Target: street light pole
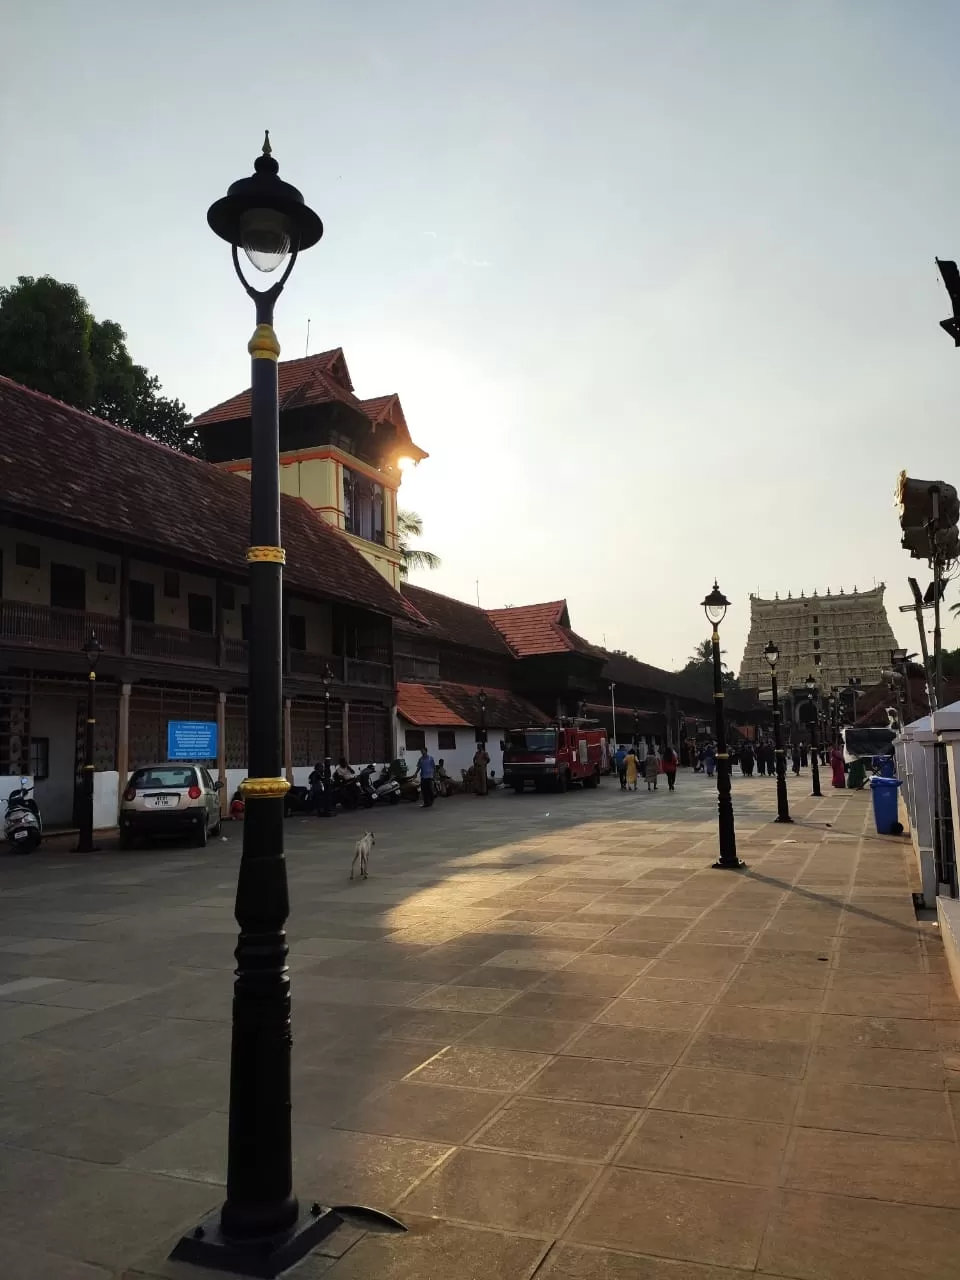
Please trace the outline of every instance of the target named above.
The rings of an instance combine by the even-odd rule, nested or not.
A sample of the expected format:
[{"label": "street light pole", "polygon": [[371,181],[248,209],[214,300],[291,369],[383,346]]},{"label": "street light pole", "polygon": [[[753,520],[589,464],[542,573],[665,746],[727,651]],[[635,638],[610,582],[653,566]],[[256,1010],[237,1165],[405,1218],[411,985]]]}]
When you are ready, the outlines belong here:
[{"label": "street light pole", "polygon": [[[291,1267],[342,1221],[333,1209],[302,1209],[293,1190],[291,1126],[291,1002],[286,933],[289,901],[283,846],[284,797],[290,785],[282,775],[282,569],[285,558],[280,542],[278,361],[280,349],[273,327],[274,306],[300,253],[320,241],[323,225],[296,188],[280,179],[267,135],[253,175],[235,182],[206,214],[211,230],[230,244],[235,271],[256,308],[256,328],[248,346],[251,359],[251,545],[247,551],[251,623],[248,675],[248,779],[241,785],[246,805],[235,909],[239,930],[233,999],[226,1198],[221,1208],[179,1241],[172,1256],[195,1264],[269,1278]],[[255,290],[241,272],[238,251],[241,247],[255,270],[271,272],[288,263],[271,289]]]},{"label": "street light pole", "polygon": [[[97,851],[93,843],[95,783],[95,713],[96,667],[101,651],[101,646],[95,634],[91,634],[84,646],[88,672],[87,697],[87,709],[84,742],[84,760],[82,768],[82,805],[80,817],[78,841],[75,852],[90,853]],[[121,786],[126,784],[121,779]]]},{"label": "street light pole", "polygon": [[478,699],[480,710],[480,727],[481,743],[485,750],[487,740],[486,725],[486,714],[485,716],[487,697],[485,691],[481,688],[478,694]]},{"label": "street light pole", "polygon": [[615,691],[616,684],[611,680],[610,687],[612,725],[612,740],[614,753],[617,749],[616,716]]},{"label": "street light pole", "polygon": [[731,794],[731,769],[726,739],[719,628],[730,602],[720,591],[716,579],[712,590],[702,603],[708,621],[712,627],[712,640],[717,773],[719,858],[713,865],[715,869],[738,869],[746,865],[737,857],[734,817]]},{"label": "street light pole", "polygon": [[633,746],[637,749],[639,746],[639,733],[640,717],[638,709],[634,707],[633,714]]},{"label": "street light pole", "polygon": [[819,740],[818,727],[819,707],[816,695],[816,680],[809,674],[805,682],[809,704],[813,713],[810,719],[811,733],[811,751],[812,797],[822,797],[819,773]]},{"label": "street light pole", "polygon": [[786,774],[785,753],[782,737],[782,716],[779,700],[776,666],[780,655],[778,647],[771,639],[763,653],[771,669],[774,736],[775,742],[776,783],[778,815],[776,821],[780,823],[793,823],[789,812]]},{"label": "street light pole", "polygon": [[330,747],[330,686],[333,680],[333,673],[328,662],[326,663],[321,676],[324,692],[324,795],[322,812],[325,817],[333,816],[334,812],[332,788],[332,777]]}]

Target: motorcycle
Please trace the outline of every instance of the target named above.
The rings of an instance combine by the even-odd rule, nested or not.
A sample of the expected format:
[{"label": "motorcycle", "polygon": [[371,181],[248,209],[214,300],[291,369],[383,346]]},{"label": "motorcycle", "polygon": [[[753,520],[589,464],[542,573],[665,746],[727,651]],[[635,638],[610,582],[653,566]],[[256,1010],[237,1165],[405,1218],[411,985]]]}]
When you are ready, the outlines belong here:
[{"label": "motorcycle", "polygon": [[[401,793],[399,782],[390,774],[390,766],[386,763],[375,780],[371,776],[370,783],[374,790],[378,799],[387,800],[392,804],[400,803]],[[372,772],[375,766],[371,764],[365,772]]]},{"label": "motorcycle", "polygon": [[363,795],[358,776],[343,778],[335,774],[332,780],[333,786],[334,806],[339,805],[345,810],[356,810],[363,799]]},{"label": "motorcycle", "polygon": [[31,795],[33,788],[25,777],[20,779],[20,787],[10,792],[7,798],[3,832],[4,837],[11,846],[13,851],[19,853],[29,853],[38,847],[42,839],[42,821],[38,807]]}]

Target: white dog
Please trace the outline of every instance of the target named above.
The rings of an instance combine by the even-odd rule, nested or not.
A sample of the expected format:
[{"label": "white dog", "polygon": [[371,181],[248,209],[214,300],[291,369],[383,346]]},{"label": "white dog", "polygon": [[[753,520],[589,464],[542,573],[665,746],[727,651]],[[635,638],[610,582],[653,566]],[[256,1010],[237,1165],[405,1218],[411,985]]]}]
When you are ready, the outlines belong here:
[{"label": "white dog", "polygon": [[360,878],[364,879],[368,878],[368,863],[370,852],[375,843],[375,837],[373,832],[365,832],[361,838],[357,840],[354,853],[349,880],[354,880],[354,871],[358,858],[360,863]]}]

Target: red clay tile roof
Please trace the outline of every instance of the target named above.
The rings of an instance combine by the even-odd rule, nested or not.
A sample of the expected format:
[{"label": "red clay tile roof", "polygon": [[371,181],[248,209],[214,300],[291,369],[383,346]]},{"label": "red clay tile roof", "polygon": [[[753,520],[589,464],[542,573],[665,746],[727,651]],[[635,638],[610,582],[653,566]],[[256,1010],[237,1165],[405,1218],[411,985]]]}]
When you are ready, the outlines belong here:
[{"label": "red clay tile roof", "polygon": [[[480,722],[479,686],[445,682],[430,686],[400,681],[398,688],[398,712],[403,718],[420,727],[462,725],[478,726]],[[530,703],[507,690],[486,688],[486,725],[500,729],[547,725],[552,721]]]},{"label": "red clay tile roof", "polygon": [[[149,549],[195,561],[197,565],[247,576],[245,554],[249,541],[250,481],[177,452],[0,376],[0,512],[36,518],[124,542],[131,549]],[[282,541],[287,553],[284,585],[312,596],[351,602],[395,617],[410,617],[403,599],[348,541],[299,498],[281,498]]]},{"label": "red clay tile roof", "polygon": [[574,652],[602,658],[602,652],[571,630],[566,600],[547,603],[485,611],[518,657],[569,652]]},{"label": "red clay tile roof", "polygon": [[448,596],[403,582],[401,592],[405,599],[429,623],[432,633],[443,641],[504,656],[512,656],[508,647],[485,611],[475,606]]},{"label": "red clay tile roof", "polygon": [[[282,411],[314,404],[342,402],[367,417],[353,390],[341,348],[302,358],[278,362],[279,407]],[[246,419],[250,414],[250,389],[241,392],[198,415],[194,420],[194,425],[201,427],[214,423]]]},{"label": "red clay tile roof", "polygon": [[410,723],[418,726],[441,725],[466,725],[470,722],[459,717],[436,696],[436,691],[420,684],[402,682],[398,683],[397,704],[398,714]]}]

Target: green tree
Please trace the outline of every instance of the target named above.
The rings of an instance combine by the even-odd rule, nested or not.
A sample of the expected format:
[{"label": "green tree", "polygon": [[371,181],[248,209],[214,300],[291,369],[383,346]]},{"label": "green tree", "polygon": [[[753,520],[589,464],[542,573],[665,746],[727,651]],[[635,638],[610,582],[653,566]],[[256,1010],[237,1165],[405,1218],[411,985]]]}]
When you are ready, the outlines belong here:
[{"label": "green tree", "polygon": [[35,278],[22,275],[12,287],[0,288],[0,372],[16,381],[186,453],[200,455],[199,437],[182,402],[162,395],[159,380],[141,365],[135,364],[126,347],[126,335],[120,326],[111,320],[97,321],[74,285],[62,283],[49,276]]},{"label": "green tree", "polygon": [[397,515],[398,527],[398,544],[401,555],[400,573],[402,578],[406,579],[412,569],[437,569],[440,565],[440,558],[435,553],[410,545],[410,539],[422,537],[423,525],[421,516],[413,511],[398,509]]},{"label": "green tree", "polygon": [[[713,690],[713,648],[711,638],[697,643],[686,664],[678,673],[695,682],[705,690]],[[723,659],[726,651],[721,649],[722,679],[722,686],[725,692],[734,692],[740,689],[739,679],[727,669]]]}]

